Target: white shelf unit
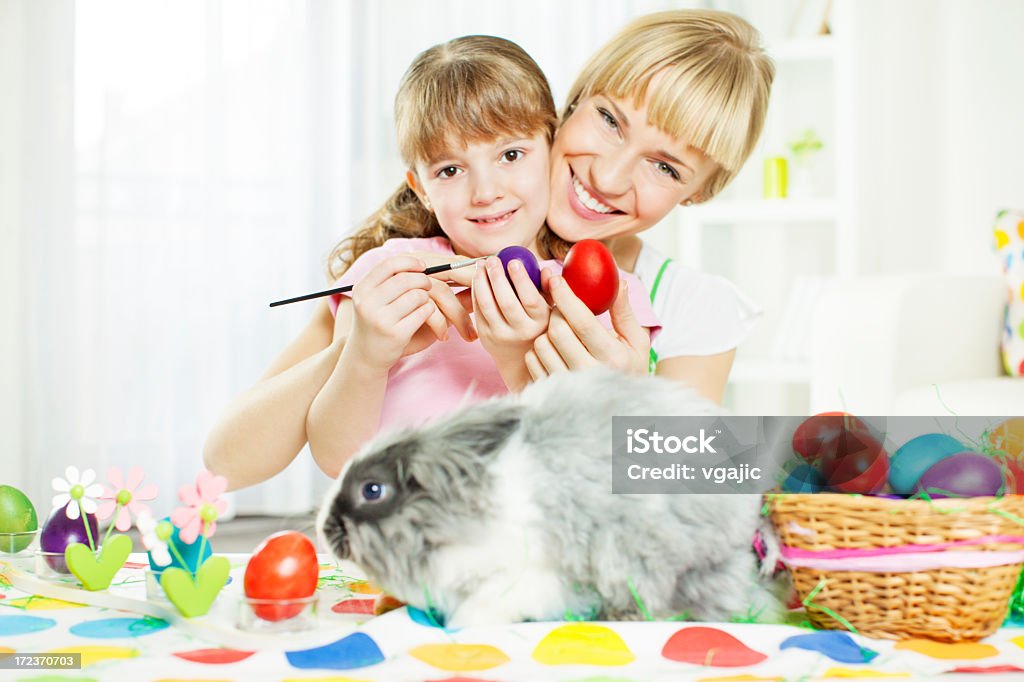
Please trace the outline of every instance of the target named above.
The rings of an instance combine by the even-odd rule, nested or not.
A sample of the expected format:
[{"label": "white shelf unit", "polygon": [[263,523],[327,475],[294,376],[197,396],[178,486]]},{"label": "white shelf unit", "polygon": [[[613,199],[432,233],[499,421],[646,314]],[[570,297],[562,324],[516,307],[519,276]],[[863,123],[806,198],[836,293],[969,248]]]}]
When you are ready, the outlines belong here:
[{"label": "white shelf unit", "polygon": [[[727,394],[727,405],[738,414],[804,414],[809,408],[810,369],[808,336],[813,309],[826,279],[857,273],[857,244],[854,233],[855,158],[856,128],[851,115],[855,99],[851,37],[843,32],[845,13],[851,12],[848,0],[835,0],[831,20],[833,34],[767,42],[777,67],[767,122],[761,140],[742,171],[725,193],[706,204],[682,210],[680,220],[681,231],[676,241],[676,258],[686,265],[728,277],[764,308],[764,316],[738,351]],[[803,185],[785,144],[810,127],[825,142],[810,176],[813,183]],[[762,199],[764,158],[787,156],[790,195],[783,199]]]}]

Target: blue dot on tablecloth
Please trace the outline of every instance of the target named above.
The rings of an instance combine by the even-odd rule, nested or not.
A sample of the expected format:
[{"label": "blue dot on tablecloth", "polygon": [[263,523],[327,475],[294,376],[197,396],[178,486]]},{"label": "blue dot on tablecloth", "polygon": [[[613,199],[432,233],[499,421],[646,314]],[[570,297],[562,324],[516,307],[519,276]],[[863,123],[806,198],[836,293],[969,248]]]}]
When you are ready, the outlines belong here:
[{"label": "blue dot on tablecloth", "polygon": [[421,625],[434,628],[444,628],[444,619],[440,614],[433,611],[427,612],[412,606],[407,606],[407,612],[411,620]]},{"label": "blue dot on tablecloth", "polygon": [[845,632],[827,631],[789,637],[781,643],[780,649],[795,648],[819,652],[836,661],[847,663],[866,663],[878,656],[878,652],[860,646]]},{"label": "blue dot on tablecloth", "polygon": [[373,665],[385,660],[384,656],[374,640],[364,633],[358,632],[325,646],[304,650],[286,652],[287,661],[294,667],[304,669],[319,668],[345,670]]},{"label": "blue dot on tablecloth", "polygon": [[13,615],[11,616],[0,616],[0,635],[4,636],[8,636],[33,633],[48,629],[55,626],[56,622],[55,619],[25,615]]},{"label": "blue dot on tablecloth", "polygon": [[101,639],[138,637],[154,633],[169,627],[168,623],[162,619],[150,618],[141,619],[137,618],[114,618],[87,621],[73,625],[68,630],[73,634],[83,637]]}]

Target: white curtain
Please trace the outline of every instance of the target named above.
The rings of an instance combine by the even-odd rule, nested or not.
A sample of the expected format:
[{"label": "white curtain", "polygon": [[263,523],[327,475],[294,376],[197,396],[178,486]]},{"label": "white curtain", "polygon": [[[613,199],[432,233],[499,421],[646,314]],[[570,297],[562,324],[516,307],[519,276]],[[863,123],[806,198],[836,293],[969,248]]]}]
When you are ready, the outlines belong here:
[{"label": "white curtain", "polygon": [[[331,246],[386,196],[403,176],[392,131],[391,106],[398,79],[416,53],[438,42],[467,33],[493,33],[519,42],[548,73],[559,101],[588,55],[631,16],[680,3],[522,0],[516,3],[310,0],[88,0],[0,0],[0,263],[4,322],[0,338],[0,443],[5,464],[3,480],[20,486],[40,504],[49,499],[48,481],[70,464],[99,469],[140,464],[161,490],[156,511],[170,511],[177,487],[192,480],[200,467],[203,438],[229,399],[251,384],[304,324],[311,308],[297,305],[270,310],[268,301],[318,288],[324,283],[323,261]],[[297,513],[313,507],[327,482],[303,452],[284,475],[235,496],[242,512]]]}]

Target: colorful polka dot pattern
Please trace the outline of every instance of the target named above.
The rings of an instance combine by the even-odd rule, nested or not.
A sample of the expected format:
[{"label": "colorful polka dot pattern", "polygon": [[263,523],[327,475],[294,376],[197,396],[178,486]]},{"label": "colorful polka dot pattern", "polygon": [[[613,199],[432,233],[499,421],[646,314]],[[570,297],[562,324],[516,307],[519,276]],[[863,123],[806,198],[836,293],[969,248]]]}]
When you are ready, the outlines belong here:
[{"label": "colorful polka dot pattern", "polygon": [[1015,376],[1024,376],[1024,249],[1024,211],[1006,211],[999,212],[994,229],[995,247],[999,254],[1009,294],[1004,319],[1004,327],[1001,346],[1001,351],[1004,369],[1009,374]]}]

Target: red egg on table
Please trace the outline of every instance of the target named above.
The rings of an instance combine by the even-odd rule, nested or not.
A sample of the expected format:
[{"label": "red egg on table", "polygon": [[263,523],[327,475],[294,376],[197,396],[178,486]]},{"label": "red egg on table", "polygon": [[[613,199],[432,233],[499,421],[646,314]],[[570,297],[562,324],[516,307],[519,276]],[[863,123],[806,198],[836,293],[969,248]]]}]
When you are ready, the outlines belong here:
[{"label": "red egg on table", "polygon": [[538,289],[541,288],[540,268],[537,260],[533,253],[527,248],[520,246],[509,246],[500,250],[497,254],[498,259],[502,262],[505,273],[511,282],[509,275],[509,266],[512,261],[518,260],[523,266],[527,274]]},{"label": "red egg on table", "polygon": [[562,276],[575,295],[596,315],[606,312],[613,304],[619,288],[619,273],[614,257],[604,244],[596,240],[585,239],[578,242],[570,249],[564,261]]},{"label": "red egg on table", "polygon": [[[81,516],[76,519],[69,519],[66,514],[66,507],[60,507],[53,510],[41,529],[40,536],[40,551],[45,553],[44,558],[47,564],[55,571],[65,574],[69,573],[64,557],[64,551],[70,544],[79,543],[89,546],[89,536],[86,531],[85,522]],[[94,545],[98,545],[100,540],[97,517],[92,514],[86,514],[89,525],[89,529]],[[73,501],[68,504],[77,504]]]},{"label": "red egg on table", "polygon": [[926,493],[930,498],[957,497],[993,496],[1000,494],[1004,486],[1003,470],[994,458],[971,451],[965,451],[950,456],[934,464],[921,476],[916,486],[916,491]]},{"label": "red egg on table", "polygon": [[[268,537],[257,547],[246,568],[244,576],[244,590],[247,598],[261,600],[298,600],[311,597],[315,592],[319,575],[319,566],[314,545],[304,534],[294,531],[284,531]],[[257,617],[270,621],[281,621],[298,615],[306,606],[302,603],[260,604],[252,604],[252,608]]]}]

